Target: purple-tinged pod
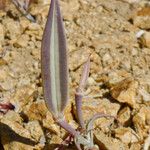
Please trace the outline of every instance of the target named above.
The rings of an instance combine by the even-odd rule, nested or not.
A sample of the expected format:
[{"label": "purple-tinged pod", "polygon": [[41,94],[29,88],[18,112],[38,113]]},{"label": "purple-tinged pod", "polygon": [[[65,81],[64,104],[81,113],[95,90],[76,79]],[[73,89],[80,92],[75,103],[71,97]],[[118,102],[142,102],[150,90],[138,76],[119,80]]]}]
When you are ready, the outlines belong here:
[{"label": "purple-tinged pod", "polygon": [[82,109],[82,101],[84,93],[84,89],[86,85],[88,77],[89,77],[90,67],[90,56],[84,65],[83,68],[83,70],[81,76],[80,83],[79,81],[79,86],[76,90],[75,96],[76,110],[77,115],[80,126],[84,129],[85,127],[83,118]]},{"label": "purple-tinged pod", "polygon": [[88,59],[86,62],[83,67],[83,72],[82,70],[81,78],[79,84],[79,88],[83,90],[84,90],[85,86],[86,86],[87,80],[89,76],[90,68],[90,55]]},{"label": "purple-tinged pod", "polygon": [[45,100],[49,109],[54,116],[56,118],[61,116],[66,105],[68,100],[68,72],[66,43],[66,39],[64,29],[63,23],[60,11],[59,2],[58,0],[51,0],[51,3],[49,11],[48,17],[43,36],[42,45],[41,59],[42,67],[42,77],[43,81],[44,97]]}]

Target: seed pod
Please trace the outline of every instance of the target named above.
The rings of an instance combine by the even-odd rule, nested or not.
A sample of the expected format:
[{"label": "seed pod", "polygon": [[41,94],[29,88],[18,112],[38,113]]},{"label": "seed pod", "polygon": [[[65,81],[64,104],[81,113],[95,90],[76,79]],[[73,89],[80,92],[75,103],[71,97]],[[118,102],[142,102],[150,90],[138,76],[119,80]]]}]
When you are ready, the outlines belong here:
[{"label": "seed pod", "polygon": [[43,36],[42,45],[42,50],[41,54],[42,62],[42,77],[43,81],[44,97],[48,107],[53,115],[57,117],[61,116],[64,109],[67,103],[68,99],[68,73],[67,60],[66,43],[66,39],[64,31],[63,23],[60,11],[59,4],[58,0],[51,0],[51,5],[49,11],[48,17]]}]

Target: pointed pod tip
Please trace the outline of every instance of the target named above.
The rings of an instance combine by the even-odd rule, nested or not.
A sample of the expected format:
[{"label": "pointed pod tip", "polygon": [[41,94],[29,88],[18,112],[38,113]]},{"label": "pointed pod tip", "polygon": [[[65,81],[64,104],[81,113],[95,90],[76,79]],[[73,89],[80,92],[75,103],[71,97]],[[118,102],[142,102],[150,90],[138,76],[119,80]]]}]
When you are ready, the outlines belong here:
[{"label": "pointed pod tip", "polygon": [[86,83],[89,76],[90,68],[90,56],[92,55],[89,55],[87,60],[84,64],[83,69],[81,76],[80,83],[79,84],[79,88],[82,89],[86,86]]}]

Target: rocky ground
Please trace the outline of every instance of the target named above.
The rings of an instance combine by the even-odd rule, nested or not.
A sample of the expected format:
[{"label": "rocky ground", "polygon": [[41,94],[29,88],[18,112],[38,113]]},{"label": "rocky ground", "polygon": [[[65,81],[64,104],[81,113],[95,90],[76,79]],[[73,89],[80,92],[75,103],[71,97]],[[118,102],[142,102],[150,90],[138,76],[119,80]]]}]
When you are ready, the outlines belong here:
[{"label": "rocky ground", "polygon": [[[99,146],[101,150],[148,150],[150,143],[150,2],[145,0],[61,0],[60,3],[66,29],[68,47],[70,78],[70,102],[65,111],[65,115],[68,122],[74,127],[78,126],[75,110],[74,101],[74,91],[78,84],[83,63],[87,60],[88,56],[91,55],[91,68],[86,92],[87,96],[83,101],[83,110],[85,123],[96,113],[101,112],[118,117],[118,123],[113,119],[102,118],[95,121],[95,129],[94,131],[95,141]],[[44,102],[41,81],[40,55],[41,47],[41,40],[47,16],[50,0],[35,0],[29,10],[32,15],[36,20],[36,23],[31,22],[20,13],[10,1],[6,1],[5,6],[1,7],[0,14],[0,100],[2,103],[11,102],[15,107],[15,111],[9,111],[4,115],[0,114],[0,127],[1,149],[8,150],[54,150],[62,141],[67,133],[54,122],[50,113],[47,109]],[[73,145],[65,149],[75,149]]]}]

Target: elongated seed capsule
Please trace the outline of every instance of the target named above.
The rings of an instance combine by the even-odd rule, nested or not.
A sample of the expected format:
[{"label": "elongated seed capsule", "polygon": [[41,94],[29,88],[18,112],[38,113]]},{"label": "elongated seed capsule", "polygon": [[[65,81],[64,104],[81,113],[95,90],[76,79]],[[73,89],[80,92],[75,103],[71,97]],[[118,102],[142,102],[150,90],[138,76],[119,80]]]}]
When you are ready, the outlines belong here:
[{"label": "elongated seed capsule", "polygon": [[84,130],[85,126],[83,118],[82,109],[82,101],[84,93],[84,89],[86,85],[87,80],[89,76],[90,66],[90,56],[84,65],[83,70],[81,76],[80,82],[79,83],[79,87],[76,89],[75,98],[76,109],[77,117],[80,125]]},{"label": "elongated seed capsule", "polygon": [[51,5],[49,11],[48,17],[43,36],[42,45],[41,60],[42,58],[41,64],[42,62],[42,77],[43,81],[44,97],[46,101],[47,105],[51,112],[55,117],[57,117],[61,116],[64,109],[67,103],[68,99],[68,75],[67,58],[66,43],[66,39],[64,31],[63,23],[60,11],[59,5],[59,1],[57,0],[51,0]]}]

